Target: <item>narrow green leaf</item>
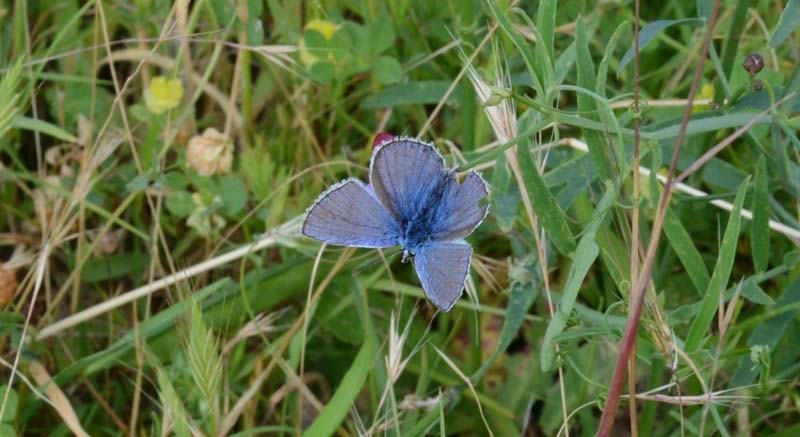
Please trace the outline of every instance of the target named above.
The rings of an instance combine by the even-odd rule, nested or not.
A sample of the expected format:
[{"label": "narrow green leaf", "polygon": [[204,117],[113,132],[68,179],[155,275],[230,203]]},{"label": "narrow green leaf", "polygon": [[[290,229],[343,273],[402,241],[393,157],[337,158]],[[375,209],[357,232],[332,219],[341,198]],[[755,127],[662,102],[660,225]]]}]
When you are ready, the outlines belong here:
[{"label": "narrow green leaf", "polygon": [[701,346],[719,306],[720,295],[726,288],[734,261],[740,228],[741,218],[740,214],[749,182],[748,177],[739,188],[734,202],[734,206],[727,224],[721,245],[716,265],[701,304],[700,311],[691,326],[686,341],[685,349],[689,352],[695,351]]},{"label": "narrow green leaf", "polygon": [[541,42],[548,55],[553,63],[555,60],[554,49],[555,29],[557,2],[556,0],[542,0],[539,4],[536,17],[536,25],[542,37]]},{"label": "narrow green leaf", "polygon": [[501,27],[511,39],[522,57],[533,82],[533,86],[539,96],[544,96],[545,94],[540,78],[540,65],[530,48],[530,44],[526,41],[514,26],[500,6],[495,0],[488,0],[487,2],[490,9],[497,20]]},{"label": "narrow green leaf", "polygon": [[127,275],[141,272],[145,270],[150,260],[148,256],[142,252],[134,252],[130,253],[122,253],[112,254],[104,257],[90,258],[84,265],[81,272],[81,279],[84,283],[89,284],[116,278],[122,277]]},{"label": "narrow green leaf", "polygon": [[15,390],[4,384],[5,385],[0,386],[0,402],[6,398],[6,392],[8,392],[8,398],[4,408],[3,414],[0,418],[0,422],[12,422],[16,419],[19,402],[18,396]]},{"label": "narrow green leaf", "polygon": [[0,80],[0,138],[4,138],[6,133],[12,126],[22,108],[20,101],[21,97],[20,89],[21,81],[21,74],[24,63],[24,58],[20,57],[16,62]]},{"label": "narrow green leaf", "polygon": [[[537,61],[535,65],[538,69],[537,72],[542,84],[548,85],[554,83],[554,63],[553,56],[547,50],[543,44],[534,44],[534,56]],[[544,41],[544,38],[541,34],[536,24],[520,9],[515,9],[516,14],[520,16],[528,26],[531,33],[536,41]],[[547,87],[546,91],[547,95],[543,96],[544,100],[548,100],[553,96],[551,87]]]},{"label": "narrow green leaf", "polygon": [[345,374],[338,388],[328,403],[322,410],[308,429],[304,432],[304,436],[314,437],[319,436],[329,436],[334,434],[341,423],[349,413],[354,404],[357,396],[363,386],[372,367],[373,353],[373,343],[365,340],[351,366]]},{"label": "narrow green leaf", "polygon": [[573,263],[570,267],[566,284],[557,309],[545,332],[540,359],[541,367],[544,371],[551,370],[555,361],[555,355],[556,337],[562,333],[566,326],[568,318],[572,312],[580,289],[586,275],[599,253],[599,248],[595,240],[596,233],[616,195],[616,191],[609,188],[600,201],[592,221],[587,225],[579,242],[573,258]]},{"label": "narrow green leaf", "polygon": [[[745,23],[750,2],[750,0],[736,0],[736,6],[726,39],[724,41],[722,47],[721,63],[725,77],[730,79],[736,56],[739,46],[739,41],[741,34],[741,30]],[[715,90],[714,101],[722,101],[724,97],[722,86],[718,84]]]},{"label": "narrow green leaf", "polygon": [[[582,18],[578,16],[576,29],[577,79],[577,85],[587,90],[596,90],[596,77],[593,63],[589,49],[586,31]],[[606,147],[598,130],[584,129],[583,134],[599,177],[603,180],[609,180],[611,176],[608,158],[605,153]],[[588,95],[582,92],[577,95],[578,110],[588,118],[593,119],[597,109],[595,101]]]},{"label": "narrow green leaf", "polygon": [[365,109],[372,109],[385,108],[406,105],[429,104],[438,103],[444,96],[451,83],[448,81],[414,81],[388,87],[361,101],[361,107]]},{"label": "narrow green leaf", "polygon": [[752,302],[762,305],[772,305],[776,302],[753,280],[749,279],[742,284],[741,291],[741,295]]},{"label": "narrow green leaf", "polygon": [[700,253],[697,249],[688,233],[678,217],[671,209],[668,209],[663,225],[663,229],[671,247],[672,247],[697,290],[701,294],[707,289],[710,278]]},{"label": "narrow green leaf", "polygon": [[709,0],[696,0],[696,9],[698,16],[705,20],[709,20],[712,10],[713,6],[713,2]]},{"label": "narrow green leaf", "polygon": [[629,25],[627,21],[620,23],[606,44],[604,55],[598,67],[596,91],[601,97],[606,97],[605,89],[606,87],[608,66],[612,56],[624,31],[626,31]]},{"label": "narrow green leaf", "polygon": [[750,226],[750,238],[753,261],[756,272],[763,272],[768,267],[769,255],[769,222],[768,178],[765,159],[763,155],[759,157],[755,177],[755,186],[752,204],[753,217]]},{"label": "narrow green leaf", "polygon": [[775,48],[783,42],[800,23],[800,0],[789,0],[788,4],[785,7],[769,39],[769,45],[771,48]]},{"label": "narrow green leaf", "polygon": [[38,119],[29,118],[29,117],[20,116],[15,119],[14,125],[18,128],[35,131],[48,135],[66,142],[77,143],[78,139],[74,135],[51,123]]},{"label": "narrow green leaf", "polygon": [[784,98],[795,92],[792,97],[788,98],[780,107],[781,116],[788,117],[792,110],[798,102],[800,87],[800,64],[795,66],[795,68],[789,81],[780,98]]},{"label": "narrow green leaf", "polygon": [[[640,50],[643,50],[660,32],[669,27],[676,25],[684,25],[697,26],[705,24],[705,20],[698,18],[686,18],[675,20],[658,20],[647,24],[640,30],[639,39],[639,44]],[[619,75],[624,68],[634,57],[634,45],[631,43],[631,48],[625,53],[618,66],[616,73]]]},{"label": "narrow green leaf", "polygon": [[530,151],[517,146],[517,151],[524,184],[534,210],[546,232],[548,237],[562,254],[569,255],[575,250],[574,238],[568,224],[565,213],[560,209],[555,199],[547,186],[534,161]]}]

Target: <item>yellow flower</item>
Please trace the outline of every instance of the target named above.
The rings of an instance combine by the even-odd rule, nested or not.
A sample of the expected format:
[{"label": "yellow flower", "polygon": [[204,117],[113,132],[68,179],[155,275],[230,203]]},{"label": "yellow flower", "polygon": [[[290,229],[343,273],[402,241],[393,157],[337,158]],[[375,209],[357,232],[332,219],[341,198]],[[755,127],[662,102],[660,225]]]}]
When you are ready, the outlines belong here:
[{"label": "yellow flower", "polygon": [[204,131],[202,135],[197,135],[189,140],[186,156],[186,163],[189,167],[194,169],[202,176],[211,176],[217,172],[224,173],[229,172],[232,166],[233,156],[233,141],[225,134],[220,132],[213,128],[209,128]]},{"label": "yellow flower", "polygon": [[[312,19],[304,27],[305,30],[313,30],[320,33],[326,40],[331,40],[340,27],[334,23],[326,20],[316,19]],[[305,46],[304,39],[301,37],[298,42],[298,44],[300,51],[300,59],[305,65],[310,66],[318,61],[319,57],[309,52]]]},{"label": "yellow flower", "polygon": [[178,106],[183,96],[184,90],[180,79],[169,79],[163,76],[158,76],[151,80],[144,94],[145,105],[149,111],[155,114],[161,114]]}]

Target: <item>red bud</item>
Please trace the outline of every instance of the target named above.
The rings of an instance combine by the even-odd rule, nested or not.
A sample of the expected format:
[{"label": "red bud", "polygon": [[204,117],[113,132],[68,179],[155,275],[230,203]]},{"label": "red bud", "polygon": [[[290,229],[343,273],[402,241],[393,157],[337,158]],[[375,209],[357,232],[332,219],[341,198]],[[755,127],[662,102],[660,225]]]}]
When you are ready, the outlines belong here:
[{"label": "red bud", "polygon": [[374,140],[373,143],[373,148],[377,148],[378,147],[384,143],[391,140],[395,138],[393,135],[385,132],[381,132],[376,135]]}]

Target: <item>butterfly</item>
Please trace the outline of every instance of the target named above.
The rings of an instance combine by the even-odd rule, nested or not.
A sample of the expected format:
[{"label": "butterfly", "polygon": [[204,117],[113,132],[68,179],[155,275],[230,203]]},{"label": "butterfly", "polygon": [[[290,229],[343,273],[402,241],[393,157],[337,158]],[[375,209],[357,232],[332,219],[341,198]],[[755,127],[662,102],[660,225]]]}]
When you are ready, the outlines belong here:
[{"label": "butterfly", "polygon": [[463,238],[472,233],[481,223],[488,213],[488,206],[481,201],[489,194],[488,187],[478,172],[470,172],[460,184],[456,179],[456,169],[447,169],[443,158],[433,145],[417,139],[394,137],[374,149],[370,163],[369,186],[354,177],[330,186],[307,211],[302,224],[302,233],[311,238],[331,244],[364,248],[386,248],[400,245],[403,250],[403,261],[411,259],[426,294],[435,306],[447,312],[461,295],[469,271],[472,248]]}]

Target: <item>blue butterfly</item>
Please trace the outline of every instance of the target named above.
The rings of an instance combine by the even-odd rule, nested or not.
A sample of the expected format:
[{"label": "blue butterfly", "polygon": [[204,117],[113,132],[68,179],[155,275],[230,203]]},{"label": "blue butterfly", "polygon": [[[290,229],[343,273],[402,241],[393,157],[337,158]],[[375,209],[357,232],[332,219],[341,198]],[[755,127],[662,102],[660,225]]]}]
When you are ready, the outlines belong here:
[{"label": "blue butterfly", "polygon": [[488,195],[488,187],[479,174],[473,171],[459,184],[455,177],[455,169],[446,170],[444,159],[433,146],[416,139],[394,138],[384,143],[373,152],[370,168],[370,186],[354,178],[335,184],[323,193],[308,210],[303,221],[302,233],[307,236],[331,244],[367,248],[384,248],[400,245],[403,249],[403,261],[413,257],[415,269],[427,295],[437,308],[447,312],[462,293],[469,270],[472,247],[462,239],[469,234],[484,220],[489,208],[480,201]]}]

